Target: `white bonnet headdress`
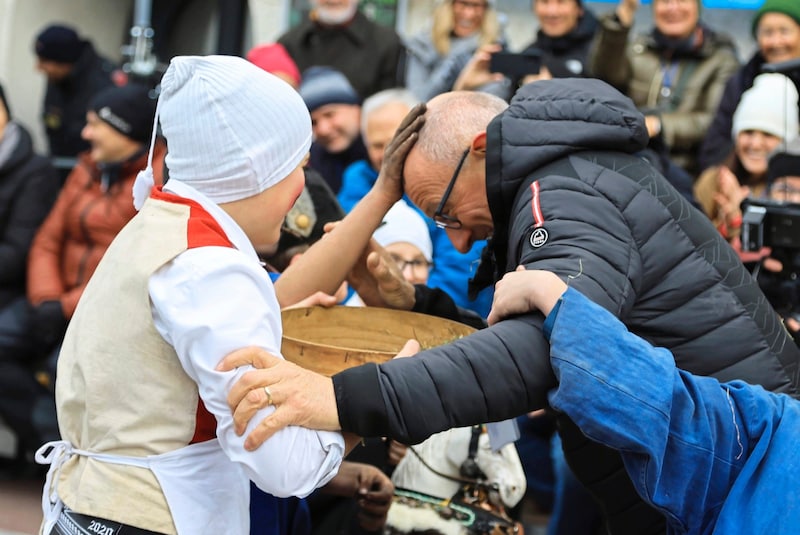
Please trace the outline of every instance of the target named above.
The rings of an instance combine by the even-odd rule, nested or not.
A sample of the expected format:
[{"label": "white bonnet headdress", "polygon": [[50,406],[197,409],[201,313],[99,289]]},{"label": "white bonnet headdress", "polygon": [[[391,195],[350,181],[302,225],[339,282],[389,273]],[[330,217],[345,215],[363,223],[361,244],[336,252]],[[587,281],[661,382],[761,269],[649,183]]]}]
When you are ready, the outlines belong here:
[{"label": "white bonnet headdress", "polygon": [[[240,57],[230,56],[179,56],[172,59],[163,79],[154,122],[159,122],[168,147],[166,162],[170,179],[187,183],[217,203],[231,202],[256,195],[287,177],[303,160],[310,148],[312,134],[310,117],[302,98],[290,85]],[[154,128],[147,168],[138,174],[134,188],[134,205],[139,210],[153,187],[152,162],[155,132]]]},{"label": "white bonnet headdress", "polygon": [[432,262],[432,242],[427,224],[421,215],[404,201],[400,200],[394,204],[384,217],[382,225],[374,232],[373,237],[381,246],[385,246],[400,242],[408,243],[418,248],[428,262]]}]

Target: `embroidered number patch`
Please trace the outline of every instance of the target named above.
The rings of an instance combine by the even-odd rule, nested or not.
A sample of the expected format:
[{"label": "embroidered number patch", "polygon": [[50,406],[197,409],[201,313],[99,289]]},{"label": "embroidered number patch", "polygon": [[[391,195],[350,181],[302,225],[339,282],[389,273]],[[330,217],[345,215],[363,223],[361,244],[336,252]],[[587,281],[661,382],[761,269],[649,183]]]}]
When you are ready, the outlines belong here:
[{"label": "embroidered number patch", "polygon": [[115,529],[95,520],[91,520],[88,530],[99,535],[113,535]]}]

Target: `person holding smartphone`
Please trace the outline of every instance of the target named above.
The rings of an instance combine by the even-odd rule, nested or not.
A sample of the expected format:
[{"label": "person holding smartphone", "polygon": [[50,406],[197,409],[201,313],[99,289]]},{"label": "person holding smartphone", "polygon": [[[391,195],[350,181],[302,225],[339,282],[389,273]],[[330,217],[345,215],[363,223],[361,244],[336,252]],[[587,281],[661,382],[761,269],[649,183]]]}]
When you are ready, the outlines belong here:
[{"label": "person holding smartphone", "polygon": [[695,177],[700,171],[696,156],[722,96],[726,82],[740,66],[731,36],[712,30],[700,20],[700,0],[652,0],[653,28],[629,40],[629,35],[641,0],[621,0],[615,10],[600,17],[601,27],[590,58],[590,73],[609,83],[628,96],[645,115],[651,148],[663,144],[670,159]]},{"label": "person holding smartphone", "polygon": [[592,41],[598,27],[597,19],[592,12],[584,7],[581,0],[532,0],[532,10],[539,23],[536,39],[519,53],[512,53],[495,44],[490,44],[478,49],[453,86],[457,90],[483,90],[497,95],[508,100],[518,86],[539,80],[555,78],[587,76],[586,64]]},{"label": "person holding smartphone", "polygon": [[425,101],[437,95],[452,90],[455,82],[470,58],[478,48],[491,43],[505,43],[504,19],[498,15],[492,0],[443,0],[436,5],[431,14],[431,24],[420,32],[406,39],[406,58],[405,85],[420,101]]}]

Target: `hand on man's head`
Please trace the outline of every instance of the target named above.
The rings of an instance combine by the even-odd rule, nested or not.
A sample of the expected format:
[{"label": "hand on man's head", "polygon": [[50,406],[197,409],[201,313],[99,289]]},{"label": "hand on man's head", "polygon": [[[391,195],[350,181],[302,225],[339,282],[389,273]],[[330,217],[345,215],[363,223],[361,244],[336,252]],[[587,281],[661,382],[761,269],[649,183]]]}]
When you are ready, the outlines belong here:
[{"label": "hand on man's head", "polygon": [[417,140],[425,119],[426,104],[422,103],[411,109],[401,123],[392,139],[385,149],[383,160],[377,181],[374,187],[383,193],[390,200],[392,205],[402,197],[404,191],[403,178],[403,171],[406,158]]}]

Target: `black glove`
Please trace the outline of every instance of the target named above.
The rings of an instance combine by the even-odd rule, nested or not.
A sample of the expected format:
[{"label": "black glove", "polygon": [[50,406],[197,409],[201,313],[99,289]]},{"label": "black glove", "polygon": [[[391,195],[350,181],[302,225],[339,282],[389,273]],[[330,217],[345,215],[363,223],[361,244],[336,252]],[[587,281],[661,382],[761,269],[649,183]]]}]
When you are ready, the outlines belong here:
[{"label": "black glove", "polygon": [[39,346],[43,352],[47,352],[62,341],[64,335],[68,324],[68,319],[65,317],[61,303],[57,300],[49,300],[41,303],[32,309],[32,324],[34,339],[38,340]]}]

